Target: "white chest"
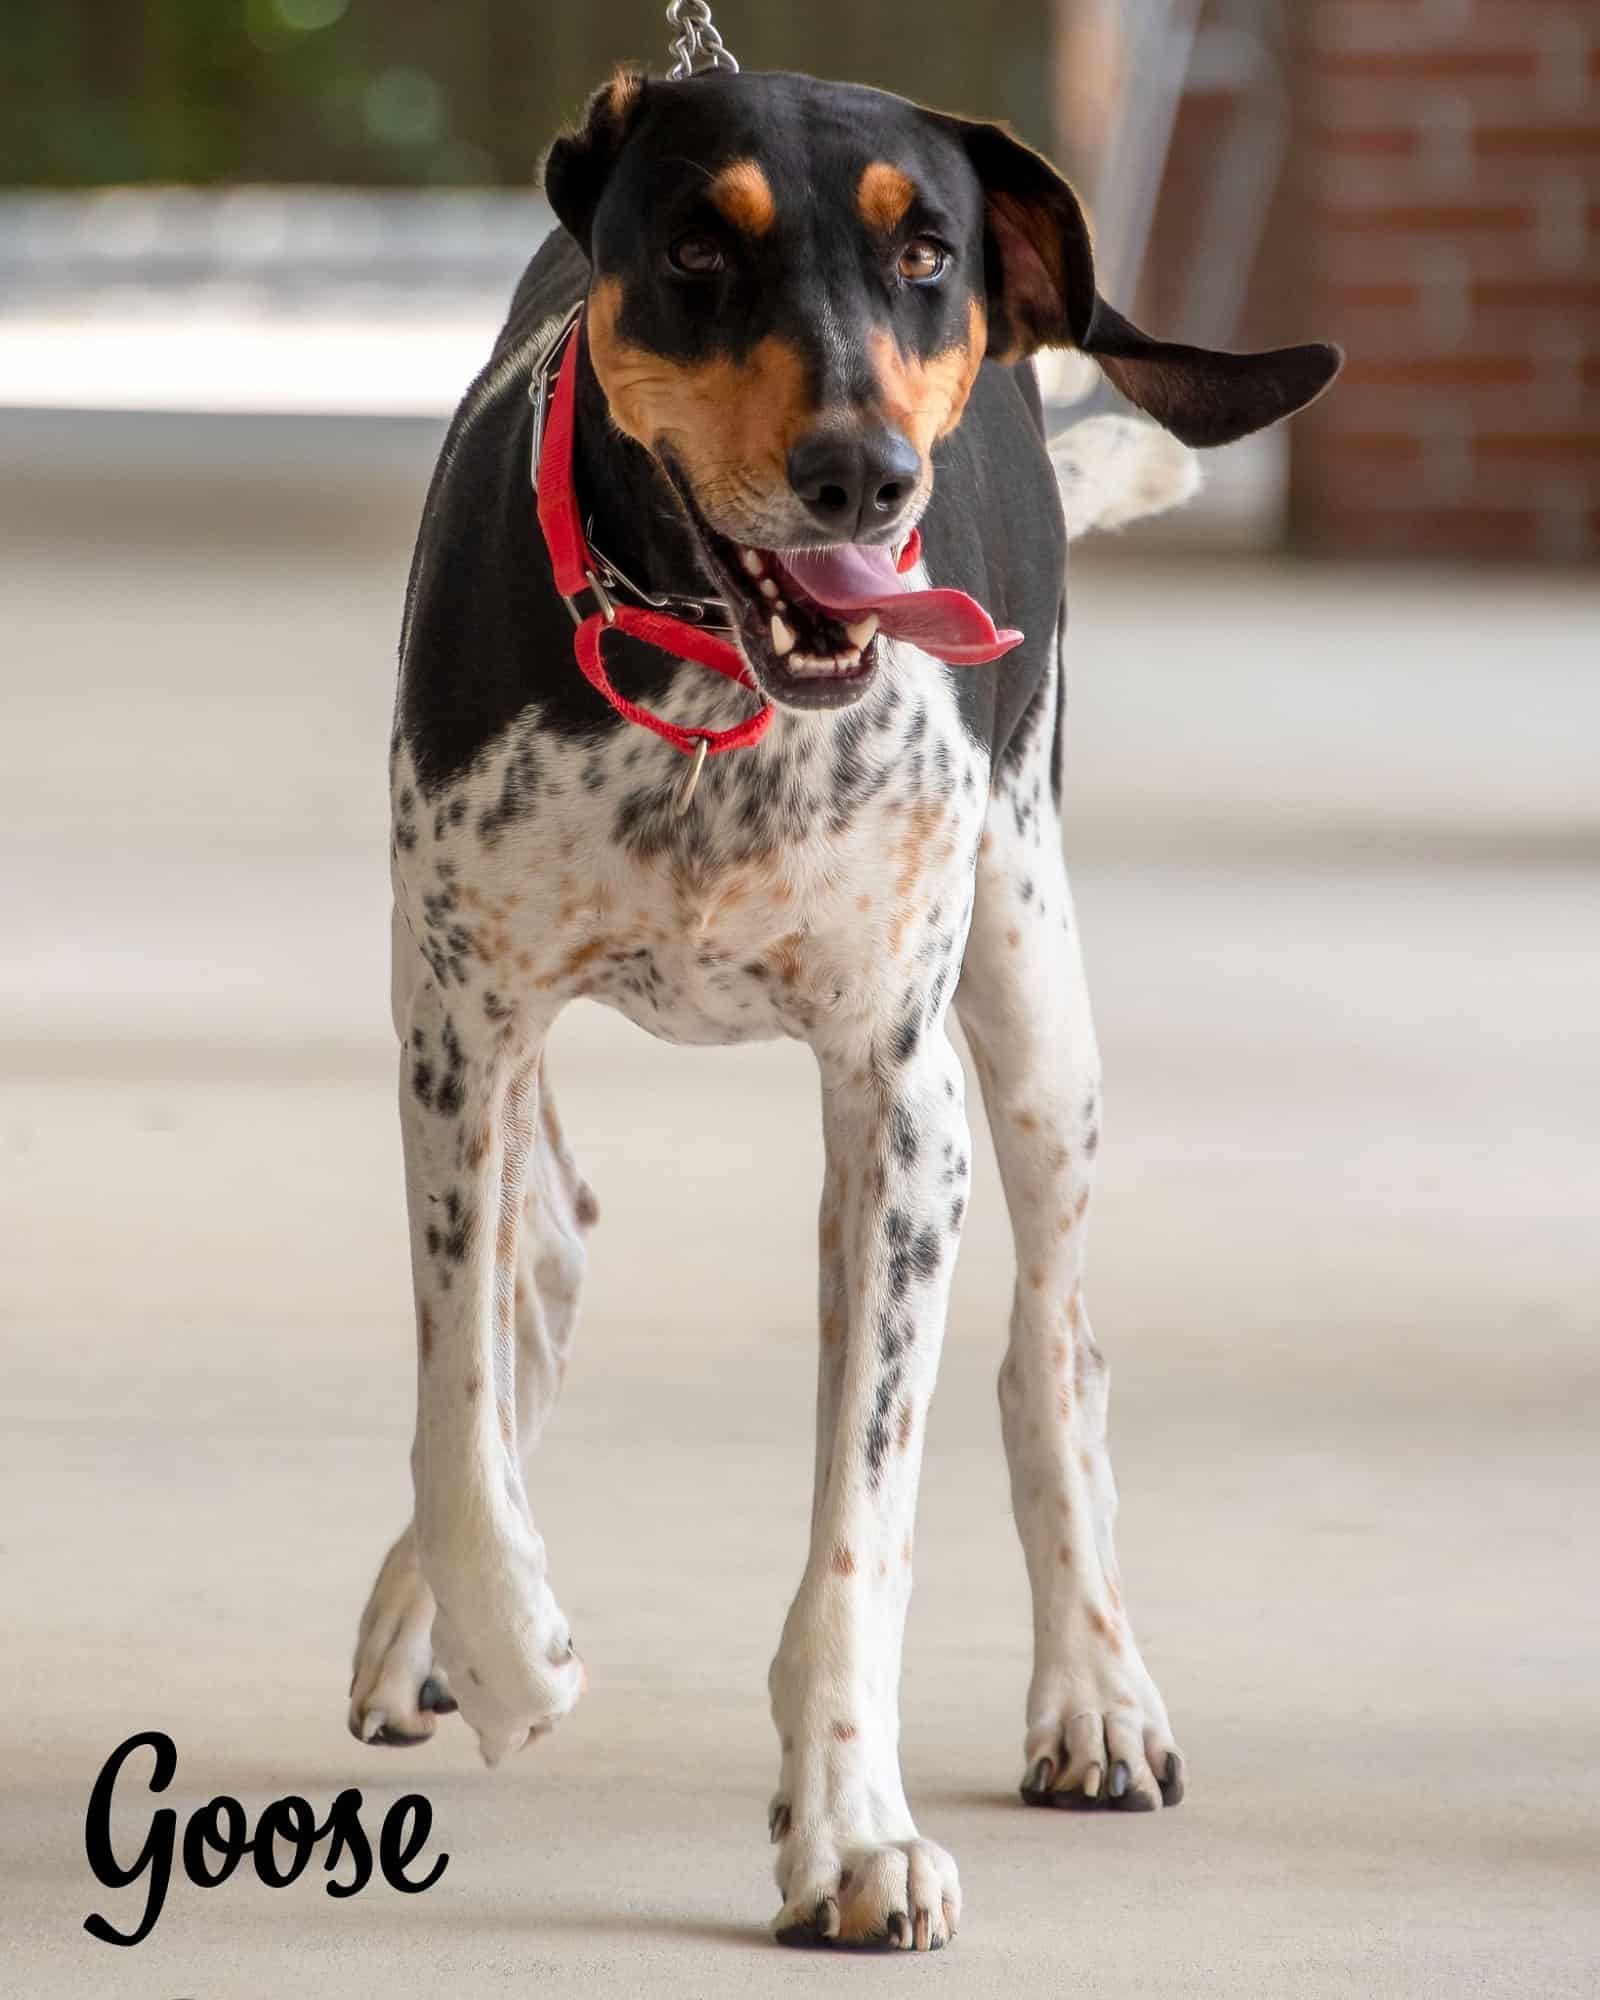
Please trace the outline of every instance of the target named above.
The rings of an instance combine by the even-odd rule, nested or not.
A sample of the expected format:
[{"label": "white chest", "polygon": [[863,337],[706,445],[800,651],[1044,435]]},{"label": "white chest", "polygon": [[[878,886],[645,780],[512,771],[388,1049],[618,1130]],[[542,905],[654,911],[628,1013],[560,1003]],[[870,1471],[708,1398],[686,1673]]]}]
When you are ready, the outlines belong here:
[{"label": "white chest", "polygon": [[[845,714],[779,714],[760,745],[708,761],[694,804],[681,817],[673,809],[684,766],[679,754],[637,727],[618,732],[600,748],[527,738],[538,725],[519,721],[471,772],[430,800],[405,808],[416,787],[405,770],[396,771],[396,897],[438,978],[476,991],[487,1013],[590,996],[668,1041],[717,1043],[814,1034],[825,1017],[881,1019],[899,992],[927,983],[918,971],[964,939],[988,778],[986,758],[964,733],[944,671],[920,654],[897,648],[864,702]],[[749,697],[681,678],[670,693],[682,719],[718,726]]]}]

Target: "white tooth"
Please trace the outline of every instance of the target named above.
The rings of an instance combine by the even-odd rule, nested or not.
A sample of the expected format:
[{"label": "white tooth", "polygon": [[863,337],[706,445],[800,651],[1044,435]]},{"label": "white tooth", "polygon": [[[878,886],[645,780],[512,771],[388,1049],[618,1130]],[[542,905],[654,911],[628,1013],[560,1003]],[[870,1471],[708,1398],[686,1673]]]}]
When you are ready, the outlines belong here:
[{"label": "white tooth", "polygon": [[741,561],[746,571],[753,577],[761,576],[765,567],[764,561],[761,555],[753,549],[745,548],[741,550]]},{"label": "white tooth", "polygon": [[846,625],[847,635],[858,649],[864,649],[877,633],[879,621],[877,613],[871,613],[862,620]]},{"label": "white tooth", "polygon": [[773,614],[770,624],[771,641],[775,652],[781,657],[791,652],[796,643],[796,635],[779,615]]},{"label": "white tooth", "polygon": [[761,593],[771,599],[778,598],[779,588],[776,582],[770,577],[765,577],[761,580],[760,587]]},{"label": "white tooth", "polygon": [[861,655],[859,649],[852,647],[836,657],[834,664],[837,670],[847,671],[859,665]]}]

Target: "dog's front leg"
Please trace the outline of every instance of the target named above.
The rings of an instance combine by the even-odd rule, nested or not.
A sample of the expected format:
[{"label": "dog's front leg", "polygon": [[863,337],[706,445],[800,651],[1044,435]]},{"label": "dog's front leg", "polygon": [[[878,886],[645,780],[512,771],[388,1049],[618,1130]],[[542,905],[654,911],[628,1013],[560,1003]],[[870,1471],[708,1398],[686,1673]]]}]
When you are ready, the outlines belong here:
[{"label": "dog's front leg", "polygon": [[783,1761],[771,1818],[783,1904],[777,1930],[786,1942],[888,1943],[928,1950],[947,1942],[960,1915],[956,1866],[944,1850],[918,1838],[898,1769],[898,1689],[919,1470],[966,1190],[969,1151],[960,1066],[938,1020],[909,1059],[882,1067],[869,1049],[821,1051],[827,1172],[820,1226],[822,1268],[817,1478],[808,1561],[769,1678]]},{"label": "dog's front leg", "polygon": [[454,1007],[429,978],[413,999],[401,1067],[401,1109],[418,1333],[418,1411],[413,1453],[416,1541],[421,1570],[436,1600],[432,1650],[489,1764],[544,1732],[575,1704],[584,1683],[568,1625],[550,1588],[544,1544],[532,1522],[518,1458],[514,1298],[519,1228],[538,1105],[540,1047],[549,1022],[488,1023],[469,997]]}]

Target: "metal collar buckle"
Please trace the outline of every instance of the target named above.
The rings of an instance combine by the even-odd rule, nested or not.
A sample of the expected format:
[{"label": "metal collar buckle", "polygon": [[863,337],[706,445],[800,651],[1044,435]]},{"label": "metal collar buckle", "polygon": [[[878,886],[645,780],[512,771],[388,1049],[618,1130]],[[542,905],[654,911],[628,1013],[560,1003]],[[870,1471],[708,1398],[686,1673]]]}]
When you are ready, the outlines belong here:
[{"label": "metal collar buckle", "polygon": [[[720,596],[650,591],[629,577],[594,544],[592,515],[585,523],[585,534],[595,567],[584,570],[589,588],[607,625],[616,622],[612,592],[626,596],[651,609],[668,612],[709,631],[733,632],[734,625]],[[534,357],[528,391],[532,412],[530,468],[531,483],[536,493],[550,400],[557,366],[582,313],[581,300],[551,332],[542,350]],[[572,597],[562,597],[575,626],[581,625],[585,615]]]}]

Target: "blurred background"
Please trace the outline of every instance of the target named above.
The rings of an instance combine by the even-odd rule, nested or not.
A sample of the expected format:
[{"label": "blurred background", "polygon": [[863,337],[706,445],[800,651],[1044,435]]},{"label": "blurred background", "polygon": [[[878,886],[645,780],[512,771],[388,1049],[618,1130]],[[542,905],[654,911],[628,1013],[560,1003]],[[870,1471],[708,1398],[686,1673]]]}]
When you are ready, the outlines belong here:
[{"label": "blurred background", "polygon": [[[963,1990],[1262,1994],[1592,1993],[1600,1589],[1595,1588],[1600,838],[1600,20],[1592,0],[1003,0],[980,7],[722,0],[717,21],[744,65],[834,73],[1014,124],[1068,167],[1093,210],[1104,291],[1161,334],[1225,345],[1336,337],[1350,354],[1338,388],[1292,428],[1207,457],[1207,494],[1186,512],[1073,552],[1067,822],[1111,1103],[1093,1243],[1095,1326],[1113,1356],[1124,1569],[1199,1785],[1171,1826],[1093,1832],[1065,1864],[1009,1813],[1028,1626],[992,1412],[1011,1256],[984,1146],[930,1442],[906,1687],[912,1792],[964,1866]],[[407,1510],[410,1314],[387,1006],[386,748],[401,594],[422,491],[445,425],[549,219],[532,183],[547,138],[620,59],[667,60],[657,5],[496,0],[23,0],[0,11],[0,1199],[12,1248],[0,1261],[0,1514],[13,1672],[0,1817],[29,1993],[103,1992],[81,1854],[82,1801],[102,1756],[135,1727],[174,1728],[192,1793],[428,1785],[458,1856],[450,1885],[402,1913],[232,1885],[170,1917],[140,1959],[172,1991],[406,1992],[498,1992],[532,1965],[577,1968],[583,1992],[747,1992],[768,1892],[757,1808],[770,1778],[762,1674],[803,1547],[809,1465],[815,1085],[804,1050],[668,1051],[596,1008],[562,1021],[554,1061],[568,1127],[604,1210],[583,1335],[536,1496],[594,1684],[577,1724],[513,1782],[479,1785],[460,1731],[397,1774],[343,1736],[344,1660],[374,1559]],[[1063,361],[1048,370],[1052,422],[1072,423],[1109,393]]]}]

